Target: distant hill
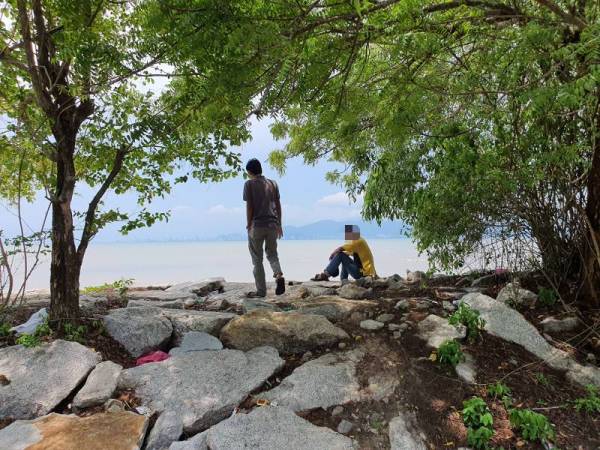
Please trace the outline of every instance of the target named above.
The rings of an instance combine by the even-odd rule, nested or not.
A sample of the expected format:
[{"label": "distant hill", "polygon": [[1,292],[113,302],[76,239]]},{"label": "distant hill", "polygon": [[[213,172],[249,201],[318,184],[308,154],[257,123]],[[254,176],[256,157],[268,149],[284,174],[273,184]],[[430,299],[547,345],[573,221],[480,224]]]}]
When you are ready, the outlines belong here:
[{"label": "distant hill", "polygon": [[[359,225],[361,231],[361,235],[367,238],[388,239],[393,239],[404,238],[403,227],[403,223],[399,222],[385,221],[379,227],[376,223],[360,221],[353,221],[343,222],[328,220],[325,220],[302,226],[288,226],[284,227],[284,239],[289,240],[318,240],[343,239],[344,233],[344,225],[350,223]],[[244,233],[240,232],[218,236],[215,240],[230,241],[246,240],[248,236]]]}]

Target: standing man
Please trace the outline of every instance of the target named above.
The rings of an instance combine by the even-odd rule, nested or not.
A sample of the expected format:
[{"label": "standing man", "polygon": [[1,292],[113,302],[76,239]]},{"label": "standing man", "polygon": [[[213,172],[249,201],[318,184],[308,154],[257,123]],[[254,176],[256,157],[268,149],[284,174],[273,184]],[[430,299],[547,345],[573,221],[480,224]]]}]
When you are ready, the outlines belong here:
[{"label": "standing man", "polygon": [[248,245],[254,268],[253,272],[257,291],[248,293],[248,297],[266,297],[266,282],[263,264],[263,245],[276,282],[276,296],[285,293],[285,284],[277,253],[277,240],[283,236],[282,225],[282,211],[279,191],[276,183],[262,175],[261,163],[256,159],[252,159],[247,162],[246,169],[249,179],[244,186],[243,199],[246,203],[248,239]]}]

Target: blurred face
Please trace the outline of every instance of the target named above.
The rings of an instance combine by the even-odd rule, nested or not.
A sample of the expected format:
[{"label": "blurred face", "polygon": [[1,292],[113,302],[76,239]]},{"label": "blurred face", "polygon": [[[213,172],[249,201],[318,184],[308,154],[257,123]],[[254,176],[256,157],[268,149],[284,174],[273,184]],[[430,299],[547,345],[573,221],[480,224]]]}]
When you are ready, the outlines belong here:
[{"label": "blurred face", "polygon": [[345,232],[345,239],[348,240],[358,240],[360,237],[360,233],[358,232]]}]

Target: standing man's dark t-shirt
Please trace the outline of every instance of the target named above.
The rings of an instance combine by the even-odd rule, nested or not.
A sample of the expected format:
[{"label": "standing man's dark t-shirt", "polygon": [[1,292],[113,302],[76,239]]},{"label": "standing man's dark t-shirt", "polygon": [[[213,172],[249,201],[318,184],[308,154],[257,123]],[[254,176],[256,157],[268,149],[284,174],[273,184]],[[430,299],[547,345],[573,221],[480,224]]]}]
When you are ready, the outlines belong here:
[{"label": "standing man's dark t-shirt", "polygon": [[252,226],[259,228],[276,228],[280,225],[276,207],[276,202],[280,197],[277,184],[273,181],[268,179],[263,176],[259,176],[245,182],[243,194],[243,200],[249,203],[252,207],[253,216],[252,217]]}]

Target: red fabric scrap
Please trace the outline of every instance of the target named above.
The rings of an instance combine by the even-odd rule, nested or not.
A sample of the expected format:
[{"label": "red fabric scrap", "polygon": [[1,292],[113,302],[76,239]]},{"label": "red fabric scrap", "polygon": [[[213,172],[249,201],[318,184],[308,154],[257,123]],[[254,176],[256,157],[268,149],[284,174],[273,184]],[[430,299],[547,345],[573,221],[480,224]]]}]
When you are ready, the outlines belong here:
[{"label": "red fabric scrap", "polygon": [[136,366],[140,366],[144,364],[155,362],[159,362],[168,359],[170,355],[162,351],[154,351],[140,357],[136,360]]}]

